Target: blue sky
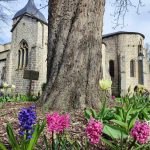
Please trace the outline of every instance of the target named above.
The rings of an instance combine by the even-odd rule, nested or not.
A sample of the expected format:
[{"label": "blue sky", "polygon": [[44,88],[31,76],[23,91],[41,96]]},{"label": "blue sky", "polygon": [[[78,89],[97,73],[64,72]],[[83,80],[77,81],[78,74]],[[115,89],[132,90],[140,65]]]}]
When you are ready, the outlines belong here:
[{"label": "blue sky", "polygon": [[[140,14],[139,16],[136,12],[136,8],[133,7],[129,9],[129,13],[128,11],[125,18],[125,25],[122,29],[122,26],[119,26],[115,29],[113,29],[114,25],[114,19],[112,15],[114,11],[111,0],[105,0],[107,1],[106,4],[104,17],[104,21],[103,34],[105,34],[118,31],[128,31],[139,32],[144,34],[146,38],[145,39],[145,43],[149,43],[150,45],[150,0],[143,0],[144,6],[140,8]],[[9,13],[9,18],[8,23],[7,25],[0,22],[0,44],[3,44],[11,41],[11,34],[10,29],[11,31],[12,22],[11,18],[13,17],[16,12],[25,6],[28,0],[18,0],[10,2],[8,4],[6,3],[2,3],[6,6],[12,10],[12,11],[13,12]],[[38,8],[42,8],[41,3],[44,7],[45,4],[43,4],[43,0],[35,0],[36,5]],[[45,16],[47,19],[47,9],[41,9],[41,11]],[[132,0],[133,2],[136,1],[135,3],[138,1],[136,0]]]}]

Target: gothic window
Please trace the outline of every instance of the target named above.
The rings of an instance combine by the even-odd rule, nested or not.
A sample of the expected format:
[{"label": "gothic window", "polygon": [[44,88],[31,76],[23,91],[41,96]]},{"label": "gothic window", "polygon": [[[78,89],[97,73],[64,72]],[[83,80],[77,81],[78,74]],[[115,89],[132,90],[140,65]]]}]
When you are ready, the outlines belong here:
[{"label": "gothic window", "polygon": [[114,62],[115,61],[111,60],[109,62],[109,73],[111,77],[114,77]]},{"label": "gothic window", "polygon": [[20,67],[21,55],[21,51],[19,49],[18,54],[18,69]]},{"label": "gothic window", "polygon": [[24,49],[22,49],[22,69],[24,65]]},{"label": "gothic window", "polygon": [[132,60],[130,62],[130,77],[135,77],[135,62],[136,61]]},{"label": "gothic window", "polygon": [[138,45],[138,53],[142,53],[142,45]]},{"label": "gothic window", "polygon": [[27,67],[28,63],[28,45],[26,41],[24,40],[23,39],[20,43],[20,50],[18,52],[18,67],[19,69],[21,65],[21,68]]},{"label": "gothic window", "polygon": [[27,67],[28,63],[28,49],[26,47],[26,58],[25,63],[25,67]]}]

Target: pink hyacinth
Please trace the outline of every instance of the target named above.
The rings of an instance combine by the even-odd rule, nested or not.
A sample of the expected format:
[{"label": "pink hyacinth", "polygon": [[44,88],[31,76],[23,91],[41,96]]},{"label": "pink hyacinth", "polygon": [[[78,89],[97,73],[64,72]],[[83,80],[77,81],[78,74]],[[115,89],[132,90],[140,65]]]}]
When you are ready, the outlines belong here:
[{"label": "pink hyacinth", "polygon": [[91,118],[86,128],[86,132],[87,136],[89,139],[91,144],[97,144],[99,142],[101,133],[102,133],[103,128],[103,124],[101,122],[97,121],[93,118]]},{"label": "pink hyacinth", "polygon": [[150,135],[150,126],[145,122],[136,121],[135,125],[134,126],[131,131],[131,136],[137,141],[142,144],[144,144],[148,142],[148,139]]},{"label": "pink hyacinth", "polygon": [[47,123],[49,132],[56,132],[60,133],[58,132],[62,132],[65,130],[63,129],[69,128],[70,124],[70,116],[69,114],[61,115],[60,115],[56,112],[52,114],[53,115],[47,114],[46,117]]}]

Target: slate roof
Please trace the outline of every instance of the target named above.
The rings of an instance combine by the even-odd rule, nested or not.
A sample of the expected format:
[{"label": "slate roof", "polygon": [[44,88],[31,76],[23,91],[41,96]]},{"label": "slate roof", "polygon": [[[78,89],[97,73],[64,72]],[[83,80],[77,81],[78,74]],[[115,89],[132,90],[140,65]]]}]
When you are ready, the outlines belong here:
[{"label": "slate roof", "polygon": [[29,0],[25,7],[21,9],[21,10],[16,13],[13,19],[15,19],[19,17],[24,15],[28,15],[37,19],[40,21],[41,21],[47,24],[46,18],[44,16],[35,5],[34,0]]},{"label": "slate roof", "polygon": [[119,31],[117,32],[116,32],[108,34],[103,35],[102,38],[109,38],[109,37],[118,35],[123,34],[138,34],[142,36],[144,39],[145,37],[142,33],[136,32],[131,32],[123,31]]}]

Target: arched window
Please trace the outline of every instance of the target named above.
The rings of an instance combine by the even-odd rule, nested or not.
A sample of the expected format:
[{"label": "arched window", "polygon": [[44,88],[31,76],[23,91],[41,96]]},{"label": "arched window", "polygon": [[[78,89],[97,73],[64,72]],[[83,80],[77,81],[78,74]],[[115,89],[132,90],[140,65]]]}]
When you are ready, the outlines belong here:
[{"label": "arched window", "polygon": [[22,49],[22,68],[24,65],[24,49]]},{"label": "arched window", "polygon": [[109,72],[111,77],[114,77],[114,62],[115,61],[111,60],[109,62]]},{"label": "arched window", "polygon": [[142,53],[142,40],[140,40],[138,47],[138,53]]},{"label": "arched window", "polygon": [[19,49],[18,54],[18,68],[20,68],[21,55],[21,51]]},{"label": "arched window", "polygon": [[24,40],[23,39],[20,43],[20,50],[18,52],[18,67],[19,69],[21,65],[21,68],[26,67],[27,67],[28,63],[28,45],[26,41]]},{"label": "arched window", "polygon": [[130,77],[135,77],[135,62],[136,61],[132,60],[130,62]]},{"label": "arched window", "polygon": [[28,63],[28,48],[26,48],[26,58],[25,63],[25,67],[27,67]]}]

